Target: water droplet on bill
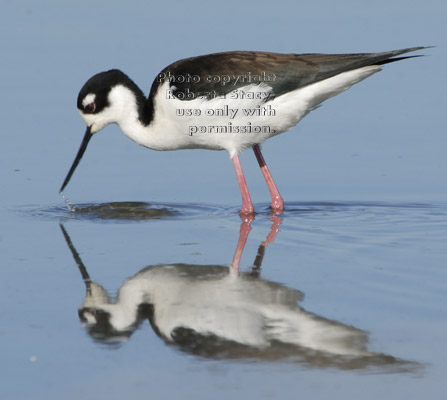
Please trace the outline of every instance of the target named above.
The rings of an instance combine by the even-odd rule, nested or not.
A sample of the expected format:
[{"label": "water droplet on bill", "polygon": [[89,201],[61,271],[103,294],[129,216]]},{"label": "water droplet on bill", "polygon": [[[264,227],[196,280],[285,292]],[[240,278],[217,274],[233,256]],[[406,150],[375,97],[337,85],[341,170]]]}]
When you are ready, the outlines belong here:
[{"label": "water droplet on bill", "polygon": [[66,205],[69,210],[69,211],[74,213],[76,210],[76,208],[74,204],[70,202],[70,200],[65,196],[63,192],[60,193]]}]

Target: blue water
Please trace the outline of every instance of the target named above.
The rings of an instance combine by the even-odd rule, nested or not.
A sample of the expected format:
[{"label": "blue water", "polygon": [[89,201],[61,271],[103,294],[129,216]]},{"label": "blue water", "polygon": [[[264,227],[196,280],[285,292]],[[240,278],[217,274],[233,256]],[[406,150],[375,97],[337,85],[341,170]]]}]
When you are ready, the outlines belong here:
[{"label": "blue water", "polygon": [[[70,212],[63,204],[46,207],[23,206],[10,210],[7,219],[20,229],[10,231],[3,243],[8,279],[2,281],[4,327],[1,332],[4,364],[11,379],[6,384],[8,392],[17,394],[17,398],[55,398],[66,391],[68,398],[97,395],[101,397],[142,396],[149,392],[162,398],[180,395],[203,398],[213,395],[220,399],[231,395],[294,398],[293,388],[308,396],[327,394],[341,385],[340,397],[350,397],[367,390],[372,398],[399,389],[400,398],[426,392],[440,393],[441,375],[446,366],[443,334],[447,325],[445,302],[447,207],[443,204],[324,202],[298,202],[288,204],[283,216],[271,216],[266,205],[260,204],[241,259],[239,275],[240,289],[220,298],[215,292],[225,287],[242,224],[235,208],[186,204],[123,203],[79,204],[78,211]],[[289,312],[300,318],[299,329],[307,329],[309,318],[319,320],[309,343],[281,343],[274,340],[265,347],[228,340],[213,322],[204,337],[187,336],[187,340],[162,336],[163,318],[152,319],[143,312],[140,320],[129,329],[110,329],[87,323],[84,313],[89,313],[93,303],[97,310],[106,304],[129,304],[122,289],[142,279],[155,280],[157,270],[169,271],[167,281],[161,280],[157,287],[166,287],[167,304],[156,299],[148,287],[147,294],[156,307],[171,315],[179,306],[180,320],[187,324],[196,307],[201,325],[206,314],[219,315],[223,331],[238,332],[242,329],[237,316],[243,311],[243,321],[266,309],[286,295]],[[100,287],[107,299],[93,299],[87,295],[85,279]],[[269,322],[285,319],[280,307]],[[327,335],[328,339],[313,347],[316,338]],[[205,294],[196,301],[191,296],[202,289]],[[272,243],[264,242],[273,231],[277,233]],[[186,279],[182,290],[171,284]],[[230,299],[239,295],[236,308]],[[325,347],[328,342],[340,351]],[[225,310],[229,310],[231,318],[225,319]],[[19,385],[24,379],[33,385]]]},{"label": "blue water", "polygon": [[[2,399],[156,398],[235,399],[357,398],[368,399],[443,398],[445,392],[447,311],[447,226],[445,105],[445,4],[437,1],[395,2],[377,1],[370,4],[318,2],[307,5],[287,1],[263,5],[228,1],[217,8],[202,2],[77,2],[69,5],[51,0],[4,2],[0,15],[3,72],[1,76],[2,144],[0,148],[0,294],[0,391]],[[228,154],[202,151],[155,152],[136,146],[113,126],[96,135],[65,192],[65,200],[57,193],[79,146],[85,127],[75,108],[78,89],[94,73],[115,67],[125,70],[146,92],[154,76],[169,63],[182,57],[232,49],[302,52],[378,51],[421,45],[438,45],[423,57],[396,63],[311,113],[295,129],[264,144],[263,153],[286,203],[282,215],[271,215],[268,193],[252,153],[240,156],[257,213],[250,223],[239,218],[240,196]],[[246,239],[237,272],[235,253]]]}]

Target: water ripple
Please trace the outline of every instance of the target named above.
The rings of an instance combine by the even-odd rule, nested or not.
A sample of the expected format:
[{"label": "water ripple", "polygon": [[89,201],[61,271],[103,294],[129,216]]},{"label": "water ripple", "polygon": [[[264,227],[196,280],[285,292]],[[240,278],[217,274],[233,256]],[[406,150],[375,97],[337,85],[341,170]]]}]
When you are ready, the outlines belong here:
[{"label": "water ripple", "polygon": [[149,220],[168,219],[191,218],[202,216],[213,215],[223,213],[223,209],[216,207],[192,204],[158,204],[145,202],[129,201],[121,202],[91,203],[85,203],[77,204],[69,209],[66,205],[59,205],[44,207],[24,207],[15,211],[19,214],[36,218],[44,219],[67,220],[82,220],[106,222],[140,222]]},{"label": "water ripple", "polygon": [[[60,204],[48,206],[25,206],[12,210],[13,213],[28,217],[57,220],[83,220],[107,222],[140,222],[149,220],[168,219],[184,219],[210,217],[237,217],[239,212],[239,206],[229,206],[187,203],[154,203],[135,201],[124,201],[120,202],[91,203],[71,204]],[[403,219],[411,211],[423,212],[424,215],[447,215],[447,206],[436,204],[369,202],[290,202],[285,205],[285,211],[278,216],[282,218],[292,218],[296,217],[317,219],[330,217],[351,218],[351,217],[362,218],[391,216],[398,219],[400,215]],[[273,215],[269,202],[255,205],[256,217],[268,217]]]}]

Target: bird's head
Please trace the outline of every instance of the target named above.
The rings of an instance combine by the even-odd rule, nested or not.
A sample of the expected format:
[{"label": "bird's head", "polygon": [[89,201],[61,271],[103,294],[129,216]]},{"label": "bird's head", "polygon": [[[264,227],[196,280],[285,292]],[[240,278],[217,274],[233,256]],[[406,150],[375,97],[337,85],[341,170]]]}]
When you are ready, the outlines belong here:
[{"label": "bird's head", "polygon": [[87,128],[80,147],[72,166],[68,173],[60,190],[62,192],[68,183],[83,155],[92,136],[111,123],[118,123],[129,115],[129,107],[133,107],[134,111],[137,103],[144,97],[141,91],[129,77],[119,70],[114,69],[108,71],[99,73],[90,78],[84,85],[79,93],[77,101],[77,107],[81,116],[87,124]]}]

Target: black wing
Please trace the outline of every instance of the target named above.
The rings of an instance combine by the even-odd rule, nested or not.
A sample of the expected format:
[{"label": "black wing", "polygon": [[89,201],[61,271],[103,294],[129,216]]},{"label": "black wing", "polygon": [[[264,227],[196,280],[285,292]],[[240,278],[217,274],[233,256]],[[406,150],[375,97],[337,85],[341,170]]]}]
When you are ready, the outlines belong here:
[{"label": "black wing", "polygon": [[378,53],[336,54],[283,54],[266,52],[240,51],[217,53],[179,60],[168,66],[154,79],[149,98],[153,97],[161,84],[168,80],[170,87],[170,94],[181,100],[191,100],[198,97],[207,97],[225,95],[234,90],[249,84],[258,84],[263,82],[272,88],[272,95],[277,96],[310,84],[323,80],[347,71],[371,65],[380,65],[416,56],[396,57],[409,52],[424,49],[425,47],[410,48]]}]

